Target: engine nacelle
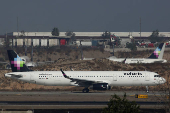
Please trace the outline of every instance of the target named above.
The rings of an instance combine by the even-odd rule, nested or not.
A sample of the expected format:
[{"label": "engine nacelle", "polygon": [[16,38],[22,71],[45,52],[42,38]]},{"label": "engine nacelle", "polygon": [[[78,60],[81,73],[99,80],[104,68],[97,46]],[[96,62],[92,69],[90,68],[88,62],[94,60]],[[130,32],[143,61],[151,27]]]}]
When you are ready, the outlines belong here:
[{"label": "engine nacelle", "polygon": [[108,90],[112,88],[107,84],[109,83],[96,83],[98,84],[93,84],[92,89],[95,90]]}]

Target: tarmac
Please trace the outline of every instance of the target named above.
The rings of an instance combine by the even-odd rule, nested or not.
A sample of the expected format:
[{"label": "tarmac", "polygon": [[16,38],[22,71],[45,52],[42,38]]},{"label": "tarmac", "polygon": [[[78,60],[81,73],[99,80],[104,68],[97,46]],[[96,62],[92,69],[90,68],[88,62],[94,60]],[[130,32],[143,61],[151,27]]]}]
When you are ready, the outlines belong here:
[{"label": "tarmac", "polygon": [[[126,92],[127,97],[126,98],[130,101],[135,101],[141,104],[141,108],[154,108],[156,105],[157,107],[155,108],[159,108],[164,107],[165,104],[168,100],[165,93],[160,91],[156,91],[148,93],[144,91],[92,91],[89,93],[83,93],[80,91],[72,91],[74,92],[68,91],[46,91],[24,92],[13,92],[1,91],[0,94],[0,109],[100,109],[106,107],[111,97],[110,96],[115,94],[120,96],[121,98]],[[148,95],[148,98],[135,98],[135,94],[139,94]]]},{"label": "tarmac", "polygon": [[[83,93],[80,91],[46,91],[24,92],[8,92],[4,91],[6,92],[0,92],[0,101],[109,101],[111,97],[111,95],[113,95],[115,94],[121,97],[126,93],[127,99],[129,99],[131,101],[156,101],[155,98],[162,98],[167,96],[169,94],[165,94],[165,92],[163,91],[151,91],[148,93],[147,93],[144,91],[92,91],[88,93]],[[135,98],[135,95],[138,94],[148,95],[148,98],[144,99]]]}]

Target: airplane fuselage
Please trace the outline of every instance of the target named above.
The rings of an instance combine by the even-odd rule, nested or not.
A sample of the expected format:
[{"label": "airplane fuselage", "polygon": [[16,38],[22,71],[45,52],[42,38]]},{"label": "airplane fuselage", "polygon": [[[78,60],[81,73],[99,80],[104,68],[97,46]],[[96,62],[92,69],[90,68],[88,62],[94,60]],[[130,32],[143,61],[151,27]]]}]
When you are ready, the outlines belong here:
[{"label": "airplane fuselage", "polygon": [[[65,72],[70,78],[74,78],[77,79],[95,81],[95,83],[108,83],[109,86],[150,86],[164,83],[165,81],[165,79],[161,77],[158,77],[158,74],[154,72],[144,71],[65,71]],[[39,84],[41,85],[60,86],[80,86],[75,83],[77,82],[72,82],[71,80],[64,77],[60,71],[32,71],[30,72],[14,72],[5,74],[5,77],[8,77],[31,83]]]},{"label": "airplane fuselage", "polygon": [[[127,58],[126,59],[125,63],[127,64],[140,63],[166,63],[167,61],[163,59],[156,59],[142,58]],[[109,60],[119,62],[123,62],[125,59],[125,58],[108,58]]]}]

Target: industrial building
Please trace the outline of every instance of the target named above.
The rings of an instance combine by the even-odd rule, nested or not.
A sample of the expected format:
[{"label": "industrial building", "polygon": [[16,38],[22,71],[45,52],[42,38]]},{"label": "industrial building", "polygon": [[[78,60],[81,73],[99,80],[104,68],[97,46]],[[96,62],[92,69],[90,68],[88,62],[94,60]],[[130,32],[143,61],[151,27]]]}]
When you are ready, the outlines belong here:
[{"label": "industrial building", "polygon": [[[12,33],[7,33],[8,36],[18,36],[22,35],[27,36],[47,36],[51,37],[52,36],[51,32],[26,32],[23,34],[20,32],[10,32]],[[140,37],[140,32],[110,32],[110,33],[120,37],[126,37],[131,36],[136,37]],[[74,32],[75,34],[75,36],[79,36],[94,37],[99,37],[104,33],[102,32]],[[170,32],[159,32],[159,35],[166,37],[170,37]],[[151,32],[141,32],[141,36],[144,37],[148,37],[153,33]],[[66,36],[65,33],[67,32],[60,32],[60,35],[58,36]]]},{"label": "industrial building", "polygon": [[[0,44],[1,46],[6,38],[10,40],[11,44],[11,46],[17,47],[18,46],[26,46],[24,45],[33,46],[49,46],[47,47],[53,46],[64,45],[68,45],[75,44],[80,45],[80,41],[81,42],[83,46],[95,46],[105,44],[105,45],[109,44],[110,40],[110,38],[103,38],[102,36],[103,32],[74,32],[75,34],[75,39],[74,43],[70,43],[71,36],[66,36],[66,32],[60,32],[59,36],[52,36],[51,32],[13,32],[9,33],[5,34],[7,35],[0,36]],[[131,41],[130,37],[132,37],[135,39],[139,40],[143,40],[148,39],[148,37],[153,33],[151,32],[141,32],[141,34],[140,36],[140,32],[109,32],[121,38],[123,44],[123,42],[126,43]],[[160,36],[168,39],[169,41],[170,36],[170,32],[159,32],[159,34]],[[124,43],[123,45],[125,45]]]}]

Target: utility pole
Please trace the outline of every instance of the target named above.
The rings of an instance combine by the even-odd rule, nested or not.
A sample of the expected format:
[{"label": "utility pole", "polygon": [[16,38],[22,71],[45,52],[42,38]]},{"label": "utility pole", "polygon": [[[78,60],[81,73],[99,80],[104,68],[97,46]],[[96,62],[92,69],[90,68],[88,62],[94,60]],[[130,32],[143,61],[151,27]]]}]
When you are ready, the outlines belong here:
[{"label": "utility pole", "polygon": [[83,56],[82,43],[81,42],[84,40],[80,40],[80,44],[81,55],[81,59],[82,61],[84,57]]},{"label": "utility pole", "polygon": [[7,41],[7,31],[6,34],[6,40],[4,41]]},{"label": "utility pole", "polygon": [[140,40],[141,38],[141,17],[140,19]]},{"label": "utility pole", "polygon": [[27,33],[27,39],[24,41],[26,41],[25,48],[25,56],[27,56],[27,52],[28,42],[28,31]]},{"label": "utility pole", "polygon": [[[31,53],[31,60],[33,63],[33,39],[31,39],[31,50],[32,48]],[[36,34],[35,32],[35,36],[36,38]]]},{"label": "utility pole", "polygon": [[32,45],[31,43],[32,47],[31,56],[31,60],[33,63],[33,39],[31,39],[32,41],[31,40]]},{"label": "utility pole", "polygon": [[18,28],[19,30],[18,25],[18,15],[17,18],[17,32],[19,37]]},{"label": "utility pole", "polygon": [[112,43],[113,45],[113,57],[114,55],[114,43]]},{"label": "utility pole", "polygon": [[9,45],[8,41],[7,40],[7,33],[6,31],[6,36],[5,40],[4,40],[6,45],[4,46],[8,47]]}]

